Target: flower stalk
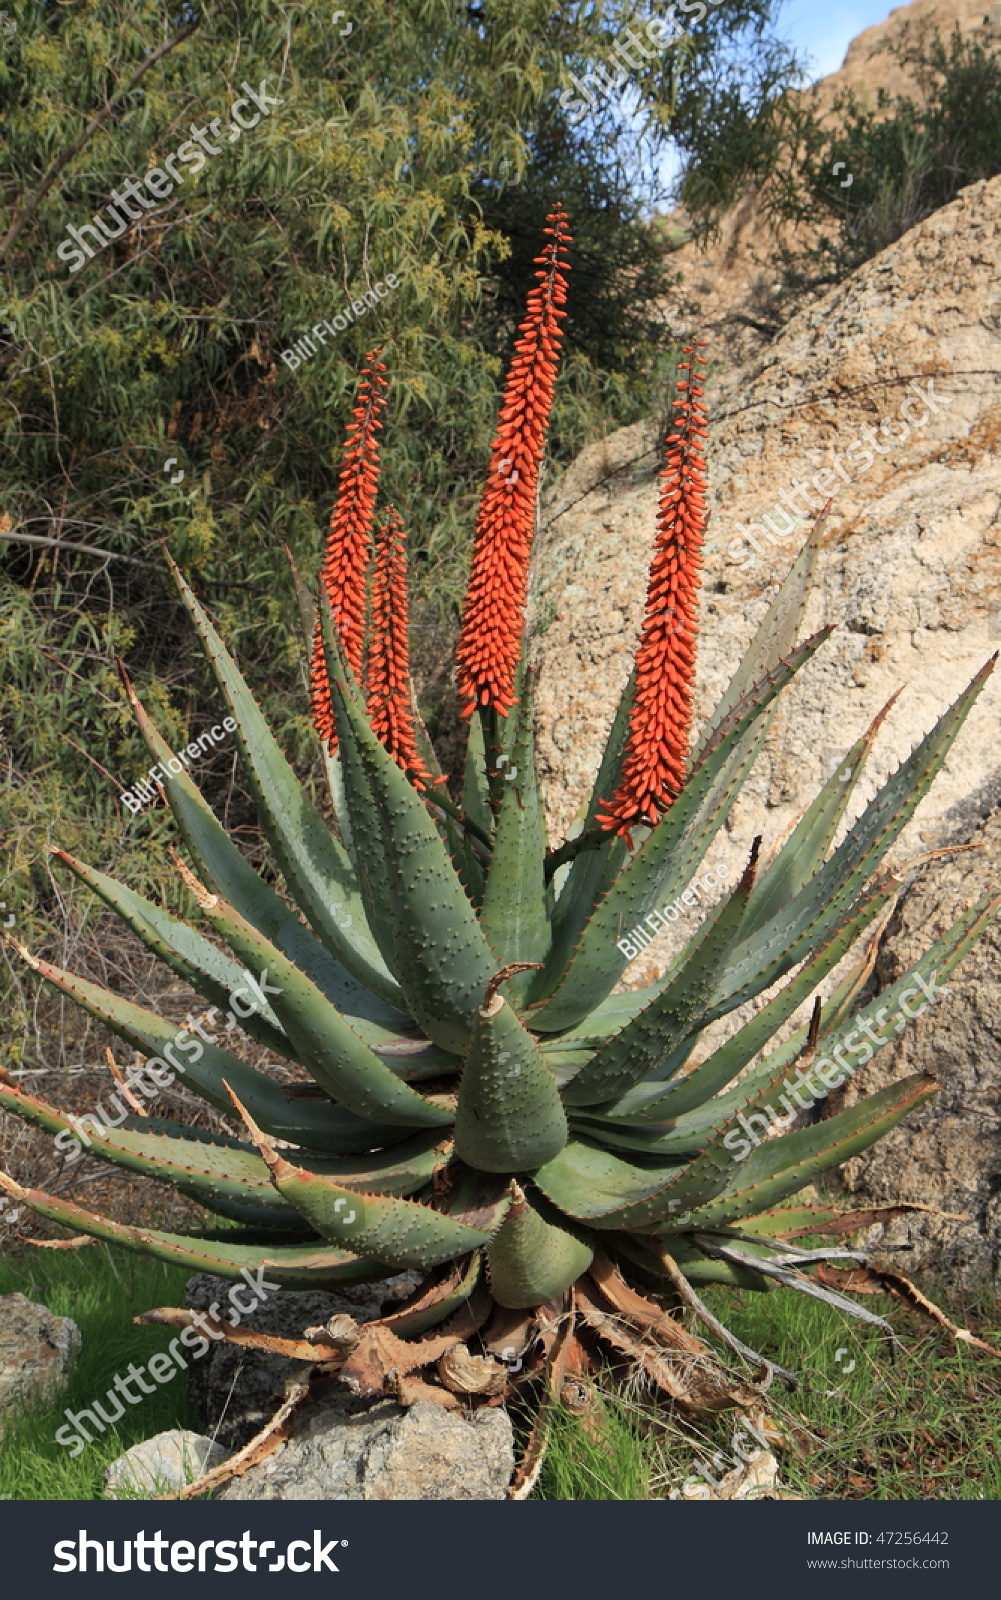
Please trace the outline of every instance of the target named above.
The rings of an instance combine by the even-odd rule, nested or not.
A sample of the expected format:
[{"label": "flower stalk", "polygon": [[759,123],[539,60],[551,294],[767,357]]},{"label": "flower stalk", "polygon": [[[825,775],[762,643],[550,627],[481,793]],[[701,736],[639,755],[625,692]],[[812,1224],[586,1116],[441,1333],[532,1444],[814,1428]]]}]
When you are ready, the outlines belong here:
[{"label": "flower stalk", "polygon": [[457,651],[458,687],[464,717],[480,706],[506,717],[516,701],[515,685],[523,634],[540,467],[555,387],[567,289],[565,250],[571,240],[566,213],[559,206],[549,214],[545,231],[550,240],[536,259],[536,287],[529,293],[526,312],[505,386],[504,398],[476,523],[473,560]]},{"label": "flower stalk", "polygon": [[686,780],[693,707],[703,538],[708,517],[704,447],[707,426],[700,345],[682,351],[690,359],[680,362],[673,430],[668,437],[658,516],[658,531],[651,565],[645,613],[636,655],[636,687],[620,784],[611,800],[602,804],[598,820],[601,828],[629,838],[633,827],[654,824],[680,794]]},{"label": "flower stalk", "polygon": [[402,518],[392,506],[380,525],[376,540],[375,568],[372,588],[371,637],[367,666],[367,709],[372,730],[419,791],[446,780],[433,778],[421,756],[416,741],[409,664],[409,608],[405,543]]},{"label": "flower stalk", "polygon": [[[335,626],[348,664],[358,681],[362,683],[367,606],[367,576],[371,559],[372,533],[379,469],[379,443],[376,435],[383,425],[381,413],[385,410],[385,367],[374,350],[366,355],[356,405],[347,431],[345,451],[320,576],[330,602]],[[310,681],[312,713],[317,731],[331,753],[336,747],[336,730],[319,618],[314,629]]]}]

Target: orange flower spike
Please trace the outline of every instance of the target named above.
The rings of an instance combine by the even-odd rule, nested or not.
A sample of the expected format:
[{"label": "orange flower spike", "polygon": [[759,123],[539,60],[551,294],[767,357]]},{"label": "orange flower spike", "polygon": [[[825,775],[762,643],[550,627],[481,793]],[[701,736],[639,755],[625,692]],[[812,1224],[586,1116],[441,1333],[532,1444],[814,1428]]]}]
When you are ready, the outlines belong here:
[{"label": "orange flower spike", "polygon": [[368,659],[368,717],[375,734],[419,791],[444,780],[434,779],[421,758],[416,742],[410,685],[408,634],[409,614],[406,554],[402,519],[392,507],[378,530],[372,596],[372,628]]},{"label": "orange flower spike", "polygon": [[686,374],[679,383],[673,431],[668,438],[658,517],[658,532],[651,565],[645,613],[636,656],[636,688],[620,785],[611,801],[602,803],[599,826],[629,838],[631,829],[640,824],[653,825],[681,791],[686,780],[689,739],[692,718],[698,621],[697,604],[701,575],[703,535],[708,518],[704,453],[707,415],[702,401],[704,373],[698,370],[705,360],[693,345],[683,352],[694,359],[679,364],[679,371]]},{"label": "orange flower spike", "polygon": [[514,686],[524,625],[539,473],[556,380],[567,289],[565,249],[570,242],[566,213],[557,206],[546,219],[549,241],[536,259],[538,284],[530,293],[507,379],[486,483],[477,514],[472,567],[457,650],[458,686],[464,716],[470,715],[476,705],[492,706],[505,717],[515,702]]},{"label": "orange flower spike", "polygon": [[[366,609],[366,580],[371,554],[371,535],[379,470],[379,447],[376,435],[382,427],[381,412],[386,408],[384,367],[374,350],[366,355],[352,421],[347,428],[345,452],[320,575],[331,604],[335,624],[347,661],[359,682],[362,678]],[[315,727],[332,752],[336,744],[336,731],[319,621],[314,632],[311,668],[311,700]]]}]

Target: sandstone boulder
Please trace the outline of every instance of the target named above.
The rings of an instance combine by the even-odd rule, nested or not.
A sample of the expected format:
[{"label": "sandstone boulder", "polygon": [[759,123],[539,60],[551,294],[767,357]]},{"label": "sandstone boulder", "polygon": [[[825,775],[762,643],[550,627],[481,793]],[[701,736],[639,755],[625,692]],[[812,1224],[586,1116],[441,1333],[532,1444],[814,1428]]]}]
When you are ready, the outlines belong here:
[{"label": "sandstone boulder", "polygon": [[362,1410],[352,1412],[348,1398],[336,1394],[329,1404],[304,1416],[293,1437],[273,1456],[222,1488],[216,1497],[223,1500],[503,1500],[514,1466],[513,1433],[509,1416],[502,1408],[483,1408],[466,1417],[424,1401],[405,1411],[388,1401],[367,1402]]},{"label": "sandstone boulder", "polygon": [[195,1481],[224,1460],[227,1453],[211,1439],[188,1430],[174,1429],[157,1435],[132,1447],[110,1465],[105,1475],[105,1497],[109,1499],[149,1499],[178,1490]]},{"label": "sandstone boulder", "polygon": [[[846,1104],[914,1072],[928,1072],[940,1083],[940,1093],[869,1150],[847,1164],[844,1174],[853,1205],[863,1207],[903,1200],[930,1207],[869,1230],[865,1240],[876,1261],[893,1270],[939,1278],[962,1290],[1001,1289],[1001,931],[996,922],[967,956],[941,998],[904,1031],[896,1048],[882,1051],[858,1071],[846,1093]],[[978,843],[984,850],[930,862],[901,903],[881,949],[875,977],[882,988],[895,981],[966,906],[984,892],[1001,894],[1001,785],[957,809],[950,841]]]},{"label": "sandstone boulder", "polygon": [[[775,841],[896,688],[906,690],[878,736],[863,793],[867,799],[1001,643],[1001,280],[1001,177],[970,189],[794,319],[763,355],[711,382],[709,461],[712,519],[707,533],[697,691],[700,719],[714,706],[799,547],[822,500],[816,474],[834,499],[807,627],[838,623],[837,633],[791,687],[724,836],[732,871],[742,866],[755,833]],[[562,835],[587,795],[636,643],[656,522],[658,454],[654,427],[640,424],[587,449],[558,484],[544,511],[533,586],[537,632],[532,655],[541,673],[537,702],[542,784],[552,833]],[[943,770],[895,852],[901,862],[934,844],[949,810],[991,782],[1000,765],[1001,673],[981,697]],[[664,962],[637,961],[630,977],[647,981]],[[805,514],[785,511],[778,497],[788,490]],[[867,468],[863,429],[878,428]]]},{"label": "sandstone boulder", "polygon": [[[757,833],[774,847],[883,704],[903,685],[904,693],[880,732],[849,822],[1001,643],[1001,177],[972,187],[793,320],[769,348],[744,366],[719,373],[709,385],[711,521],[707,535],[697,683],[698,720],[714,707],[809,527],[809,516],[785,510],[780,497],[804,484],[812,504],[834,497],[806,628],[837,622],[837,632],[786,693],[758,763],[711,854],[726,863],[732,884]],[[618,696],[627,679],[643,609],[657,507],[657,428],[637,424],[584,451],[551,495],[544,511],[533,585],[540,770],[551,836],[561,838],[590,792]],[[1001,1124],[998,1120],[998,936],[994,932],[968,956],[944,1001],[857,1076],[861,1090],[927,1067],[944,1084],[941,1095],[848,1169],[859,1203],[913,1198],[968,1219],[927,1216],[891,1225],[885,1243],[912,1241],[912,1250],[889,1258],[967,1287],[998,1273]],[[881,982],[930,945],[960,908],[975,901],[998,864],[1001,787],[1001,673],[993,675],[930,792],[888,859],[898,867],[980,829],[988,851],[930,864],[901,906],[880,957]],[[627,968],[625,987],[646,984],[662,971],[679,938],[676,929]]]},{"label": "sandstone boulder", "polygon": [[81,1344],[80,1330],[72,1319],[55,1315],[47,1307],[32,1302],[21,1293],[13,1293],[0,1298],[0,1416],[19,1402],[43,1394],[61,1381],[73,1356]]}]

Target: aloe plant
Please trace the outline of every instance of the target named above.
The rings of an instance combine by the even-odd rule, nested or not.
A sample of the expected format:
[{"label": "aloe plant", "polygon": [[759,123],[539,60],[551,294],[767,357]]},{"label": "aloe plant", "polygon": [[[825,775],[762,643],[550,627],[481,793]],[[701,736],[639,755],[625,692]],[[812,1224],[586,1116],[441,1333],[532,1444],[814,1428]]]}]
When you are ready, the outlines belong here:
[{"label": "aloe plant", "polygon": [[[512,364],[475,535],[475,555],[457,655],[459,690],[470,726],[461,797],[453,800],[415,709],[408,671],[404,524],[394,511],[375,529],[385,367],[373,353],[360,382],[314,614],[304,599],[313,701],[329,792],[317,807],[285,759],[217,629],[175,568],[180,591],[235,724],[242,758],[283,891],[246,861],[170,750],[124,678],[145,741],[161,769],[201,927],[176,917],[104,873],[57,852],[179,978],[216,1008],[244,982],[244,974],[268,973],[267,1002],[244,1022],[256,1041],[295,1069],[283,1077],[251,1065],[205,1033],[187,1044],[182,1078],[189,1089],[222,1112],[236,1112],[243,1138],[211,1134],[164,1118],[133,1116],[90,1136],[90,1153],[195,1198],[220,1224],[181,1234],[113,1220],[3,1177],[3,1188],[40,1215],[73,1230],[233,1278],[262,1266],[281,1285],[322,1287],[377,1278],[402,1267],[428,1275],[411,1305],[341,1340],[319,1335],[318,1354],[364,1390],[435,1399],[495,1393],[507,1382],[569,1383],[595,1361],[599,1342],[689,1405],[741,1404],[755,1392],[710,1361],[706,1348],[650,1295],[689,1305],[736,1350],[753,1357],[709,1316],[698,1290],[713,1282],[765,1290],[777,1281],[875,1319],[823,1283],[818,1264],[840,1252],[797,1248],[788,1242],[821,1224],[837,1229],[836,1211],[786,1206],[800,1189],[873,1142],[935,1091],[928,1077],[911,1077],[809,1126],[754,1141],[740,1130],[764,1124],[784,1078],[861,1048],[871,1053],[894,1036],[886,1016],[915,974],[941,984],[996,913],[1000,901],[978,903],[878,1003],[862,1004],[873,938],[901,882],[880,865],[931,785],[994,663],[990,662],[848,826],[850,800],[880,720],[859,740],[770,861],[757,842],[740,880],[707,915],[660,980],[632,992],[616,992],[631,955],[639,952],[630,930],[664,922],[657,909],[687,890],[719,834],[766,738],[781,692],[826,642],[830,629],[796,643],[820,544],[819,524],[787,576],[720,704],[696,742],[691,733],[700,557],[706,513],[705,423],[700,345],[681,364],[675,426],[668,440],[646,609],[634,668],[614,721],[591,798],[577,833],[551,847],[533,757],[532,678],[524,645],[527,586],[541,460],[559,353],[567,218],[555,211]],[[145,1056],[155,1057],[177,1030],[150,1010],[17,948],[35,971]],[[56,1133],[72,1131],[66,1115],[5,1080],[0,1105]],[[859,941],[870,953],[798,1029],[784,1028]],[[709,1026],[752,1000],[762,1003],[721,1043],[704,1043]]]}]

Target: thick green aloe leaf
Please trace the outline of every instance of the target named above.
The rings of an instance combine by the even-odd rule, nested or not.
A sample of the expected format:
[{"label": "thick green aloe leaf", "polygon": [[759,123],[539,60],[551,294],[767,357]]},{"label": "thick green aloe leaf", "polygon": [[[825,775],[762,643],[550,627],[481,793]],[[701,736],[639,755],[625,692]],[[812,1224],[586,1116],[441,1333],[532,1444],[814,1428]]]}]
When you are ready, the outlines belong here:
[{"label": "thick green aloe leaf", "polygon": [[[669,1241],[670,1251],[675,1261],[682,1269],[685,1277],[694,1286],[717,1283],[752,1291],[767,1292],[775,1288],[774,1283],[762,1275],[728,1263],[710,1259],[682,1234],[674,1234]],[[645,1238],[640,1235],[623,1235],[614,1242],[615,1252],[629,1262],[639,1266],[648,1277],[664,1279],[663,1267],[656,1255],[652,1253]]]},{"label": "thick green aloe leaf", "polygon": [[721,700],[704,728],[695,752],[695,760],[700,759],[728,715],[753,685],[768,674],[791,651],[804,617],[815,573],[827,513],[816,521],[800,553],[779,589]]},{"label": "thick green aloe leaf", "polygon": [[848,807],[851,796],[882,723],[897,698],[896,693],[877,715],[866,732],[839,763],[757,884],[745,919],[744,938],[748,937],[770,920],[800,891],[823,862]]},{"label": "thick green aloe leaf", "polygon": [[655,991],[652,986],[641,990],[634,990],[611,995],[595,1005],[582,1025],[555,1036],[547,1036],[542,1043],[547,1054],[556,1055],[563,1051],[574,1053],[590,1046],[599,1047],[606,1038],[618,1031],[648,1003]]},{"label": "thick green aloe leaf", "polygon": [[572,1137],[593,1141],[610,1150],[672,1161],[685,1162],[693,1160],[704,1143],[707,1135],[704,1131],[694,1136],[686,1133],[682,1136],[671,1124],[666,1131],[658,1127],[650,1128],[639,1125],[611,1123],[583,1112],[569,1117]]},{"label": "thick green aloe leaf", "polygon": [[493,836],[494,817],[490,802],[490,796],[486,770],[486,760],[482,720],[477,712],[469,719],[467,746],[465,755],[462,800],[463,811],[469,818],[488,838]]},{"label": "thick green aloe leaf", "polygon": [[[743,756],[751,734],[781,690],[830,635],[827,628],[794,651],[734,712],[715,744],[689,778],[684,790],[627,864],[586,924],[564,975],[560,974],[564,955],[554,934],[553,955],[532,994],[538,997],[531,1011],[531,1026],[544,1032],[575,1028],[614,987],[629,960],[617,943],[662,900],[667,901],[687,886],[733,802],[753,754],[753,747]],[[742,763],[735,774],[727,770],[736,758]]]},{"label": "thick green aloe leaf", "polygon": [[[568,957],[591,913],[620,871],[628,856],[626,841],[608,833],[599,848],[581,851],[574,857],[565,873],[553,914],[554,934]],[[599,807],[614,794],[618,784],[635,692],[635,671],[628,679],[615,714],[596,779],[579,830],[583,834],[595,827]]]},{"label": "thick green aloe leaf", "polygon": [[819,1224],[831,1222],[845,1214],[843,1209],[811,1205],[787,1206],[783,1205],[741,1221],[741,1232],[771,1238],[811,1233]]},{"label": "thick green aloe leaf", "polygon": [[556,1298],[572,1285],[591,1265],[594,1250],[564,1226],[548,1219],[516,1187],[514,1198],[504,1222],[489,1244],[487,1252],[491,1289],[495,1300],[502,1306],[513,1309],[531,1308]]},{"label": "thick green aloe leaf", "polygon": [[[480,723],[483,745],[484,770],[491,810],[495,817],[501,806],[505,781],[504,773],[512,755],[511,746],[516,721],[510,713],[504,717],[492,706],[479,705],[474,714]],[[520,703],[527,670],[526,642],[523,637],[514,680],[514,706]]]},{"label": "thick green aloe leaf", "polygon": [[[383,848],[381,827],[372,792],[355,741],[339,740],[339,755],[345,803],[353,840],[359,881],[368,919],[384,959],[392,972],[396,970],[396,948],[390,897],[388,868]],[[325,643],[330,644],[329,604],[322,604]]]},{"label": "thick green aloe leaf", "polygon": [[454,1133],[456,1154],[470,1166],[490,1172],[515,1173],[541,1165],[559,1151],[567,1141],[567,1124],[557,1084],[536,1044],[508,1002],[497,992],[476,1015],[459,1091]]},{"label": "thick green aloe leaf", "polygon": [[[187,984],[226,1016],[233,994],[246,993],[246,972],[224,952],[215,946],[198,931],[104,873],[81,863],[61,849],[53,854],[120,915],[153,953],[165,962]],[[242,1030],[278,1055],[297,1061],[295,1050],[268,1003],[258,1003],[258,1007],[239,1019]]]},{"label": "thick green aloe leaf", "polygon": [[151,1060],[158,1071],[165,1073],[175,1069],[180,1082],[226,1113],[232,1109],[222,1081],[232,1083],[261,1126],[274,1136],[323,1152],[347,1154],[396,1143],[409,1136],[407,1125],[370,1122],[341,1107],[322,1101],[289,1101],[276,1081],[251,1067],[215,1043],[190,1037],[187,1031],[85,979],[59,969],[18,947],[23,959],[43,977]]},{"label": "thick green aloe leaf", "polygon": [[[748,1071],[734,1089],[704,1101],[673,1119],[643,1130],[639,1124],[620,1125],[593,1118],[579,1125],[584,1134],[615,1147],[649,1151],[651,1155],[680,1157],[729,1128],[722,1144],[733,1151],[752,1142],[731,1126],[738,1113],[753,1119],[760,1135],[771,1125],[764,1111],[769,1105],[782,1122],[806,1109],[832,1085],[816,1079],[813,1093],[803,1100],[796,1098],[812,1075],[819,1071],[844,1079],[902,1031],[907,1001],[942,986],[996,915],[1001,904],[1001,896],[993,902],[982,900],[963,914],[915,964],[865,1008],[848,1018],[839,1002],[844,993],[858,992],[857,974],[852,973],[836,990],[831,1003],[832,1019],[821,1023],[818,1045],[811,1062],[804,1058],[809,1030],[805,1024]],[[863,1057],[853,1065],[844,1063],[843,1052]],[[641,1145],[635,1137],[646,1130],[650,1141]],[[789,1074],[796,1068],[796,1080],[791,1084]],[[632,1135],[627,1144],[622,1135]]]},{"label": "thick green aloe leaf", "polygon": [[[705,1286],[719,1284],[751,1292],[767,1292],[776,1286],[767,1279],[741,1266],[720,1261],[712,1261],[704,1256],[691,1258],[683,1263],[684,1277],[697,1289]],[[673,1248],[676,1241],[673,1237],[671,1243]]]},{"label": "thick green aloe leaf", "polygon": [[[520,703],[515,709],[511,759],[505,770],[504,794],[497,822],[493,851],[485,885],[480,922],[487,941],[501,968],[516,963],[543,963],[550,947],[550,928],[543,868],[546,844],[546,830],[535,770],[532,695],[527,679]],[[522,1001],[533,974],[526,972],[513,975],[505,986],[514,1001]]]},{"label": "thick green aloe leaf", "polygon": [[2,1187],[37,1214],[81,1234],[116,1243],[194,1272],[203,1271],[236,1280],[263,1267],[265,1278],[285,1287],[322,1289],[340,1284],[376,1280],[385,1274],[381,1262],[363,1259],[325,1243],[286,1244],[276,1241],[241,1242],[239,1233],[213,1237],[207,1234],[177,1234],[120,1223],[72,1203],[37,1190],[26,1190],[4,1177]]},{"label": "thick green aloe leaf", "polygon": [[926,737],[873,798],[841,844],[803,889],[763,927],[739,946],[722,982],[711,1017],[721,1016],[760,993],[815,950],[855,898],[910,819],[938,773],[967,716],[994,667],[994,659],[986,664]]},{"label": "thick green aloe leaf", "polygon": [[171,775],[164,766],[172,752],[141,705],[123,672],[131,703],[146,744],[166,773],[162,783],[181,835],[202,876],[289,956],[339,1008],[375,1028],[407,1025],[408,1019],[402,1011],[374,995],[335,959],[272,888],[264,882],[234,844],[186,772]]},{"label": "thick green aloe leaf", "polygon": [[676,1083],[642,1085],[610,1107],[603,1109],[599,1120],[624,1124],[664,1124],[710,1101],[754,1058],[817,987],[891,901],[900,886],[892,877],[876,886],[850,914],[843,918],[839,929],[789,983],[728,1040]]},{"label": "thick green aloe leaf", "polygon": [[[774,1206],[818,1177],[870,1146],[907,1115],[938,1092],[938,1084],[928,1075],[919,1074],[906,1078],[823,1121],[764,1142],[742,1162],[738,1163],[729,1183],[711,1202],[695,1210],[689,1224],[693,1228],[730,1224]],[[741,1142],[750,1148],[750,1141],[742,1138]]]},{"label": "thick green aloe leaf", "polygon": [[359,1254],[375,1258],[392,1267],[419,1267],[425,1269],[463,1255],[487,1243],[491,1235],[415,1201],[361,1193],[304,1168],[293,1166],[264,1140],[259,1147],[270,1170],[273,1183],[295,1209],[309,1221],[319,1235]]},{"label": "thick green aloe leaf", "polygon": [[333,1098],[360,1117],[376,1121],[427,1127],[443,1127],[452,1120],[448,1112],[405,1084],[352,1029],[347,1021],[298,968],[219,896],[208,893],[191,880],[201,909],[218,933],[254,970],[270,972],[270,1003],[294,1046],[299,1061]]},{"label": "thick green aloe leaf", "polygon": [[[683,1182],[692,1164],[653,1165],[643,1168],[620,1159],[590,1140],[574,1139],[557,1156],[531,1176],[543,1194],[566,1215],[603,1230],[623,1228],[646,1231],[696,1204]],[[709,1199],[725,1182],[725,1169],[704,1197]]]},{"label": "thick green aloe leaf", "polygon": [[486,845],[478,844],[455,812],[433,744],[418,709],[415,691],[411,682],[411,693],[415,740],[418,751],[427,769],[436,781],[426,794],[434,818],[460,880],[472,904],[477,908],[481,905],[485,878],[484,862],[477,853],[478,848],[487,853]]},{"label": "thick green aloe leaf", "polygon": [[[220,1202],[238,1202],[256,1208],[280,1225],[288,1219],[296,1231],[310,1231],[288,1204],[275,1195],[265,1166],[253,1148],[221,1136],[198,1135],[178,1124],[178,1134],[165,1134],[159,1121],[151,1130],[149,1120],[131,1115],[118,1126],[104,1126],[96,1112],[87,1120],[70,1118],[47,1103],[0,1083],[0,1106],[57,1135],[58,1148],[72,1152],[73,1146],[118,1167],[169,1183],[214,1210]],[[119,1112],[125,1103],[119,1098]]]},{"label": "thick green aloe leaf", "polygon": [[629,850],[625,840],[609,832],[597,848],[582,851],[571,863],[565,882],[553,910],[551,926],[551,944],[545,971],[530,985],[529,994],[535,996],[544,987],[555,987],[554,973],[565,971],[579,942],[582,931],[612,884],[617,880],[629,858]]},{"label": "thick green aloe leaf", "polygon": [[335,642],[331,640],[330,677],[341,743],[353,742],[371,793],[381,832],[387,896],[393,922],[395,954],[394,967],[410,1011],[428,1037],[445,1049],[465,1052],[473,1016],[497,967],[470,903],[425,804],[371,730],[348,691]]},{"label": "thick green aloe leaf", "polygon": [[[992,901],[983,898],[960,916],[913,966],[860,1011],[829,1028],[822,1025],[815,1060],[803,1068],[805,1078],[821,1070],[843,1080],[869,1061],[878,1049],[897,1038],[914,1016],[908,1002],[916,998],[924,1010],[929,992],[934,996],[997,915],[1001,904],[1000,896]],[[774,1100],[783,1074],[792,1065],[805,1042],[807,1030],[803,1027],[785,1044],[769,1054],[729,1094],[719,1096],[704,1108],[704,1120],[717,1130],[739,1111],[753,1111]],[[852,1065],[844,1063],[844,1053],[862,1057]],[[832,1084],[823,1080],[825,1094]]]},{"label": "thick green aloe leaf", "polygon": [[739,937],[754,883],[759,841],[755,844],[748,867],[724,906],[699,939],[688,946],[677,976],[635,1018],[597,1051],[589,1064],[563,1089],[564,1101],[572,1107],[593,1106],[623,1094],[657,1072],[674,1051],[695,1033],[726,960]]},{"label": "thick green aloe leaf", "polygon": [[354,868],[344,848],[316,812],[274,738],[243,677],[180,572],[171,564],[181,597],[197,629],[220,688],[231,708],[238,742],[264,830],[292,896],[327,949],[368,988],[398,1006],[399,994],[368,926]]},{"label": "thick green aloe leaf", "polygon": [[[595,823],[600,808],[611,799],[618,785],[624,753],[630,729],[630,721],[635,695],[636,677],[634,668],[626,683],[616,709],[597,775],[589,799],[582,830],[585,831]],[[572,888],[568,881],[568,890],[572,894]]]},{"label": "thick green aloe leaf", "polygon": [[[666,1125],[675,1130],[664,1137],[665,1149],[672,1150],[678,1147],[678,1135],[683,1135],[686,1149],[690,1142],[722,1128],[730,1116],[752,1100],[763,1085],[770,1088],[793,1066],[808,1044],[809,1027],[805,1022],[781,1045],[774,1049],[744,1075],[737,1087],[725,1094],[717,1093],[714,1097],[700,1096],[700,1102],[685,1112],[676,1111],[676,1119]],[[854,1011],[871,970],[875,954],[873,949],[867,958],[836,984],[820,1020],[820,1041],[830,1039]],[[730,1073],[731,1080],[767,1041],[754,1026],[769,1008],[765,1007],[746,1025],[751,1032],[745,1037],[742,1029],[721,1048],[721,1056],[739,1041],[740,1067]],[[892,873],[888,873],[872,890],[872,895],[881,898],[884,889],[888,898],[899,888]],[[809,969],[804,967],[791,982],[796,988],[786,987],[775,1000],[792,999],[799,990],[800,979]],[[852,919],[868,920],[869,898],[864,898],[855,909]],[[819,957],[828,965],[829,945]],[[810,991],[804,988],[799,997],[805,1001]],[[732,1067],[734,1057],[730,1055],[725,1058]],[[757,1041],[754,1051],[749,1051],[749,1045]],[[632,1124],[632,1131],[639,1131],[639,1124]]]},{"label": "thick green aloe leaf", "polygon": [[[255,1148],[244,1142],[166,1119],[130,1115],[117,1126],[105,1126],[95,1113],[87,1120],[72,1117],[46,1102],[0,1081],[0,1107],[56,1135],[66,1133],[82,1147],[81,1132],[86,1135],[86,1152],[117,1166],[173,1185],[211,1208],[219,1201],[239,1201],[275,1214],[279,1222],[284,1214],[308,1228],[273,1187],[268,1170]],[[436,1153],[437,1134],[424,1132],[389,1150],[366,1156],[326,1157],[310,1154],[310,1167],[351,1187],[377,1193],[407,1195],[427,1185],[441,1157]],[[285,1151],[294,1165],[303,1159],[297,1153]]]}]

